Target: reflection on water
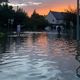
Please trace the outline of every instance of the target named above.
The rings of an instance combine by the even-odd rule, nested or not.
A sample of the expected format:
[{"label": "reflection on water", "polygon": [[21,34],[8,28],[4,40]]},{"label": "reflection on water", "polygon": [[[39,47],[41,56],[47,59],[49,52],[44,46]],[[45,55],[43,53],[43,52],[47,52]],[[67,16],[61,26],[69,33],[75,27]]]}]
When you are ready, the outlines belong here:
[{"label": "reflection on water", "polygon": [[[78,49],[76,49],[76,41],[74,40],[68,40],[64,39],[60,34],[60,36],[55,34],[56,35],[49,33],[26,33],[26,36],[24,37],[10,37],[6,39],[4,52],[0,52],[2,53],[0,56],[0,79],[3,80],[80,80],[79,75],[79,69],[80,67],[77,66],[79,66],[79,62],[76,60],[77,58],[76,51],[77,53]],[[75,60],[75,55],[76,55],[76,59]],[[77,76],[76,74],[77,72]]]}]

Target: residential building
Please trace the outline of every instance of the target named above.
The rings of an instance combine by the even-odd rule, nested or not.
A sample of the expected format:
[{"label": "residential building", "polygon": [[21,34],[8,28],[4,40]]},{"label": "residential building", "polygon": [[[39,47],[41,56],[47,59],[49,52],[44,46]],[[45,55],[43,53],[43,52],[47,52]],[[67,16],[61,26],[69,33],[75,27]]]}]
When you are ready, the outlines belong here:
[{"label": "residential building", "polygon": [[[66,17],[68,13],[62,12],[60,12],[50,11],[46,17],[45,16],[46,21],[47,19],[50,24],[52,28],[56,29],[58,26],[62,28],[63,29],[66,25],[66,21],[70,22],[69,21],[67,17]],[[72,22],[69,23],[74,24]]]}]

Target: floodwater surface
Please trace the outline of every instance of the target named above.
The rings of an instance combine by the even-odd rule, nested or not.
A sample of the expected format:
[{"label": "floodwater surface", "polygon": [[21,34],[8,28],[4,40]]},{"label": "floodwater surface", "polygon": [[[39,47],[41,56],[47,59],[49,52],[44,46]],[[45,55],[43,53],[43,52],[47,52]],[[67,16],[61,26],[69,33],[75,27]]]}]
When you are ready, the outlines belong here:
[{"label": "floodwater surface", "polygon": [[0,80],[80,80],[80,74],[79,76],[80,71],[79,62],[76,57],[77,56],[78,56],[77,52],[79,52],[77,48],[76,42],[77,41],[73,40],[66,39],[61,36],[60,37],[55,34],[43,33],[26,33],[26,35],[25,37],[19,36],[21,37],[16,36],[10,37],[7,38],[4,45],[1,46],[0,51]]}]

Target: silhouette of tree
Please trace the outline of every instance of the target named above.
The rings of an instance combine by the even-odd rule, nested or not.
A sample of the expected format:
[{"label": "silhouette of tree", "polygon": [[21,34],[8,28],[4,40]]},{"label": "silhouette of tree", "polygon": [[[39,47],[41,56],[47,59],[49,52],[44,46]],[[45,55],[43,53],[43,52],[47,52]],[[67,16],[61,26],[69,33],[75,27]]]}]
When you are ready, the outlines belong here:
[{"label": "silhouette of tree", "polygon": [[8,29],[8,19],[11,19],[15,16],[13,16],[15,11],[13,10],[12,6],[8,6],[7,4],[3,5],[0,5],[0,24],[1,28],[0,26],[0,31],[7,31]]},{"label": "silhouette of tree", "polygon": [[77,10],[70,7],[67,8],[69,9],[65,9],[65,12],[68,14],[64,17],[67,17],[68,20],[73,22],[73,25],[76,25],[76,16]]},{"label": "silhouette of tree", "polygon": [[[20,7],[17,11],[13,10],[13,7],[8,5],[9,4],[2,4],[4,5],[0,5],[0,32],[4,32],[15,31],[17,27],[17,25],[21,25],[21,29],[22,28],[21,30],[28,30],[31,31],[29,30],[34,31],[38,30],[39,31],[44,30],[44,28],[48,25],[48,21],[44,19],[46,18],[45,17],[40,15],[37,13],[36,13],[35,9],[31,17],[30,19],[28,15],[27,14],[27,13],[24,12],[22,8],[21,10]],[[12,20],[14,20],[13,22],[12,24]]]},{"label": "silhouette of tree", "polygon": [[[66,14],[65,16],[66,20],[65,19],[66,23],[66,28],[69,32],[70,34],[72,30],[73,32],[73,34],[76,35],[76,9],[72,9],[70,6],[69,8],[65,10]],[[71,24],[72,22],[72,26]]]},{"label": "silhouette of tree", "polygon": [[76,14],[77,13],[77,9],[74,9],[69,6],[68,9],[63,10],[67,13],[71,13]]},{"label": "silhouette of tree", "polygon": [[[12,6],[8,6],[8,4],[2,4],[4,5],[0,5],[0,31],[6,32],[9,30],[7,29],[11,29],[9,31],[13,30],[11,31],[16,30],[16,28],[18,24],[22,25],[22,26],[25,30],[25,27],[27,27],[29,23],[29,18],[27,14],[28,13],[26,13],[21,9],[16,10],[18,11],[13,10],[13,7]],[[13,27],[11,21],[13,19],[14,20],[13,25]]]},{"label": "silhouette of tree", "polygon": [[34,10],[33,14],[31,16],[31,28],[32,30],[36,30],[41,31],[39,30],[44,30],[44,28],[48,25],[48,21],[44,19],[46,18],[45,17],[41,15],[40,15]]},{"label": "silhouette of tree", "polygon": [[25,13],[22,9],[18,9],[15,13],[14,20],[14,26],[16,30],[16,27],[18,24],[22,25],[23,29],[28,29],[26,27],[28,26],[29,22],[29,18],[27,14],[28,13]]}]

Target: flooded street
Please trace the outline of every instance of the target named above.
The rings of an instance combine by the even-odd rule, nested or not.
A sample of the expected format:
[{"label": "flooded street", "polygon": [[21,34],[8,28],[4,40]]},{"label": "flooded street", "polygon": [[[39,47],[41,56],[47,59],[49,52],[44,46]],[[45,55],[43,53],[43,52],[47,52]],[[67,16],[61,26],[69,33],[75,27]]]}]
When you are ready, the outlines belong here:
[{"label": "flooded street", "polygon": [[76,59],[77,51],[79,52],[77,48],[76,41],[74,40],[69,40],[62,37],[64,36],[59,36],[55,34],[56,35],[49,33],[26,33],[26,36],[24,37],[8,37],[5,42],[5,45],[1,46],[0,51],[0,80],[80,80],[79,75],[80,72],[78,72],[80,62]]}]

